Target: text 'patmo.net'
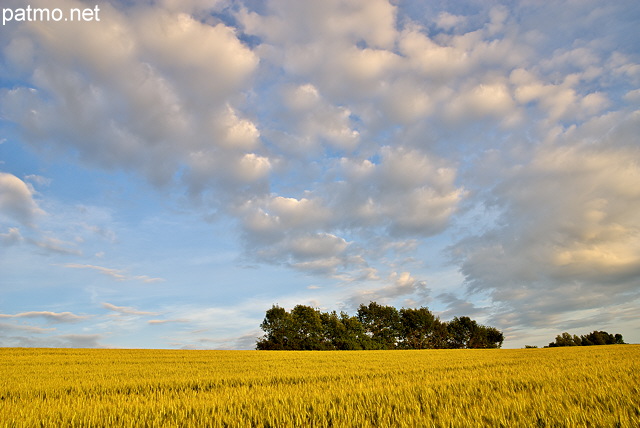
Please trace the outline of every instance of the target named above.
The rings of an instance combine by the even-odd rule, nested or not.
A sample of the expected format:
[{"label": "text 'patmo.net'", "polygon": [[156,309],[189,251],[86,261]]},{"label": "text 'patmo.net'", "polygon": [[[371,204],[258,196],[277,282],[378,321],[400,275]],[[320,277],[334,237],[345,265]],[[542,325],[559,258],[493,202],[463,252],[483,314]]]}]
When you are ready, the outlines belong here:
[{"label": "text 'patmo.net'", "polygon": [[66,11],[59,8],[33,8],[29,5],[25,8],[3,8],[2,13],[3,18],[2,22],[4,26],[9,22],[85,22],[100,21],[100,10],[98,4],[91,8],[70,8]]}]

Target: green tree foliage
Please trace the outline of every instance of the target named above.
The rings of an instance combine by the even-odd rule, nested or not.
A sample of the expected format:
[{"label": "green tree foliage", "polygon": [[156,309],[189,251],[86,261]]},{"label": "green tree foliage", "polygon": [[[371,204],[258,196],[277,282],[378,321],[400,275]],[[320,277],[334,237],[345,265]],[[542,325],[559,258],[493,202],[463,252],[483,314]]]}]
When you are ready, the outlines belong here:
[{"label": "green tree foliage", "polygon": [[498,348],[502,345],[504,338],[502,333],[493,327],[489,327],[477,324],[475,320],[470,319],[469,317],[464,316],[459,318],[455,318],[447,324],[449,334],[448,337],[449,348],[459,349],[462,348]]},{"label": "green tree foliage", "polygon": [[274,305],[271,309],[267,310],[265,317],[260,326],[262,330],[266,332],[265,336],[257,341],[256,348],[260,350],[275,350],[292,349],[293,344],[291,340],[293,333],[293,324],[291,316],[284,308]]},{"label": "green tree foliage", "polygon": [[298,305],[289,312],[279,306],[275,305],[267,311],[261,327],[266,333],[256,344],[256,349],[263,350],[339,350],[469,348],[500,348],[504,339],[503,334],[495,328],[481,325],[468,317],[455,318],[449,322],[442,322],[425,307],[417,308],[402,308],[399,312],[395,307],[380,305],[373,301],[367,305],[361,304],[355,317],[343,312],[324,313],[310,306]]},{"label": "green tree foliage", "polygon": [[363,326],[366,333],[370,336],[374,349],[395,349],[400,338],[401,328],[400,316],[398,311],[395,307],[379,305],[375,302],[371,302],[368,306],[361,304],[357,313],[357,317]]},{"label": "green tree foliage", "polygon": [[407,349],[421,349],[434,348],[436,344],[435,336],[436,330],[436,324],[441,323],[425,306],[417,309],[407,308],[400,309],[401,341],[399,347]]},{"label": "green tree foliage", "polygon": [[623,344],[625,343],[621,334],[610,334],[604,331],[593,331],[593,332],[579,337],[576,335],[570,335],[569,333],[565,332],[557,336],[554,342],[549,343],[548,347],[580,346],[604,345],[617,344]]}]

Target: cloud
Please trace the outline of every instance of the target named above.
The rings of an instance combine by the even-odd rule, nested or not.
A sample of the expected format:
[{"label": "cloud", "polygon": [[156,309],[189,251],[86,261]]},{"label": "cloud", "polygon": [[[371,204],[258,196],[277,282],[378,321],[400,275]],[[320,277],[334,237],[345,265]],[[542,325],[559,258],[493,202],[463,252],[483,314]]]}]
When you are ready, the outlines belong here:
[{"label": "cloud", "polygon": [[67,268],[78,269],[90,269],[95,270],[118,281],[123,281],[127,278],[120,270],[112,269],[99,266],[80,264],[68,263],[62,266]]},{"label": "cloud", "polygon": [[286,85],[282,91],[283,111],[281,115],[282,121],[280,125],[286,133],[295,139],[295,144],[288,142],[284,144],[280,143],[280,148],[286,153],[308,156],[319,151],[319,146],[324,143],[333,148],[350,151],[356,148],[360,139],[360,134],[354,127],[350,117],[351,112],[347,107],[333,105],[325,99],[314,85],[308,83],[299,86]]},{"label": "cloud", "polygon": [[65,241],[51,236],[44,236],[37,239],[29,239],[29,243],[30,242],[46,252],[48,254],[54,253],[55,254],[82,256],[82,251],[75,248],[77,245],[76,243],[72,242]]},{"label": "cloud", "polygon": [[42,334],[56,330],[56,328],[45,328],[34,326],[23,325],[19,325],[7,323],[0,323],[0,328],[5,331],[14,331],[32,333],[38,334]]},{"label": "cloud", "polygon": [[43,318],[49,322],[60,323],[72,323],[80,321],[88,318],[88,316],[84,316],[78,315],[68,312],[57,313],[49,311],[31,311],[27,312],[24,312],[12,315],[6,314],[0,314],[0,318]]},{"label": "cloud", "polygon": [[[25,139],[37,149],[44,144],[57,149],[63,154],[69,150],[76,151],[82,161],[108,169],[122,169],[137,172],[156,186],[168,185],[181,167],[197,168],[198,154],[223,160],[217,165],[225,165],[225,159],[236,163],[246,171],[234,177],[235,168],[223,168],[221,172],[227,186],[238,178],[241,186],[260,177],[262,173],[249,171],[265,157],[256,151],[259,147],[256,127],[232,107],[258,64],[256,55],[239,41],[234,30],[221,23],[205,23],[188,14],[168,11],[160,7],[138,7],[120,11],[105,3],[102,10],[103,20],[86,25],[78,22],[55,28],[56,37],[48,37],[52,23],[41,22],[22,28],[22,39],[31,46],[30,73],[23,76],[30,84],[4,90],[0,109],[5,117],[20,125]],[[9,68],[28,61],[9,56]],[[59,7],[75,5],[72,1],[65,1]],[[244,157],[253,154],[256,158]]]},{"label": "cloud", "polygon": [[454,15],[448,12],[444,11],[439,13],[437,17],[436,24],[441,28],[445,30],[450,30],[457,26],[465,23],[466,17],[458,15]]},{"label": "cloud", "polygon": [[53,340],[58,339],[62,345],[57,347],[85,348],[100,348],[105,346],[100,344],[100,340],[101,340],[105,337],[100,334],[67,334],[58,336]]},{"label": "cloud", "polygon": [[23,238],[18,228],[9,228],[7,233],[0,233],[0,243],[6,246],[13,245],[23,240]]},{"label": "cloud", "polygon": [[14,221],[26,226],[33,227],[33,223],[36,218],[45,214],[43,210],[38,205],[34,199],[34,191],[31,186],[12,174],[0,172],[0,215],[5,216]]},{"label": "cloud", "polygon": [[161,319],[163,320],[157,319],[153,319],[155,320],[149,320],[147,323],[151,325],[159,325],[171,323],[187,323],[190,321],[186,319]]},{"label": "cloud", "polygon": [[[57,348],[101,348],[106,347],[99,342],[104,339],[104,335],[98,334],[65,334],[63,335],[37,336],[0,336],[0,340],[2,340],[3,346],[20,347],[37,347],[44,348],[48,347]],[[38,333],[36,330],[32,332]]]},{"label": "cloud", "polygon": [[121,315],[134,315],[155,316],[159,313],[138,310],[134,308],[122,306],[117,306],[106,302],[102,303],[102,307],[115,312]]},{"label": "cloud", "polygon": [[[637,278],[640,273],[640,223],[635,213],[640,209],[640,194],[635,184],[640,178],[638,147],[631,144],[629,127],[638,130],[637,114],[631,114],[620,124],[610,116],[592,121],[561,136],[553,144],[541,145],[533,150],[531,161],[505,172],[507,178],[491,190],[492,205],[502,212],[496,226],[479,236],[461,241],[454,249],[471,290],[490,293],[494,301],[500,305],[500,310],[510,314],[509,324],[552,326],[561,314],[618,304],[638,298]],[[592,139],[597,128],[604,133],[600,140],[579,140],[584,128],[588,128]]]},{"label": "cloud", "polygon": [[388,282],[391,284],[378,288],[373,288],[357,291],[347,298],[345,302],[349,308],[356,308],[361,304],[365,304],[374,301],[384,304],[402,297],[410,306],[423,305],[430,300],[429,296],[430,290],[425,281],[416,279],[408,272],[398,273],[394,272],[389,275]]},{"label": "cloud", "polygon": [[165,279],[159,278],[154,278],[144,275],[140,275],[132,276],[128,275],[125,271],[116,269],[108,268],[100,266],[85,264],[68,263],[61,266],[73,269],[88,269],[97,271],[102,274],[118,281],[123,281],[136,280],[148,283],[162,282]]},{"label": "cloud", "polygon": [[[262,261],[287,264],[295,268],[311,272],[358,278],[371,271],[366,249],[376,238],[391,241],[395,238],[434,236],[445,230],[465,196],[465,190],[455,185],[456,170],[440,158],[416,149],[384,146],[380,149],[375,163],[367,159],[359,161],[344,157],[335,162],[331,171],[331,179],[317,185],[315,190],[304,192],[305,197],[299,198],[276,196],[248,201],[237,211],[242,221],[243,235],[248,255]],[[379,242],[375,245],[386,245]]]},{"label": "cloud", "polygon": [[[234,226],[245,261],[281,265],[323,281],[315,300],[383,299],[419,303],[430,298],[422,278],[428,278],[447,314],[469,311],[493,318],[514,331],[525,326],[573,325],[573,316],[591,323],[598,304],[619,312],[622,299],[636,299],[638,264],[637,146],[640,69],[634,37],[636,15],[627,3],[549,2],[543,9],[527,1],[500,7],[473,1],[459,4],[373,0],[303,2],[291,0],[247,1],[104,2],[101,22],[9,26],[1,44],[2,72],[10,82],[0,90],[0,116],[12,126],[5,145],[24,144],[37,159],[80,163],[89,177],[97,169],[143,180],[184,210]],[[114,232],[125,206],[113,210],[55,202],[60,175],[51,174],[55,181],[33,174],[20,177],[2,172],[0,179],[1,244],[13,252],[29,249],[55,257],[101,254],[106,261],[115,252],[86,243],[96,236],[125,251],[132,235]],[[463,273],[469,293],[463,298],[447,289],[459,289],[458,278],[434,286],[429,273],[453,239],[449,269]],[[158,282],[162,279],[82,262],[57,265],[92,271],[116,281]],[[220,311],[203,315],[202,328],[237,313]],[[106,304],[105,308],[122,315],[152,315],[136,309]],[[188,314],[173,314],[166,320],[150,320],[153,325],[193,318]],[[80,5],[76,0],[59,0],[60,9]],[[200,344],[195,335],[180,344]]]},{"label": "cloud", "polygon": [[442,293],[436,296],[438,301],[446,304],[446,310],[438,312],[438,316],[446,320],[452,319],[454,317],[459,317],[463,316],[476,317],[480,315],[485,315],[487,308],[479,308],[473,303],[458,297],[453,293]]}]

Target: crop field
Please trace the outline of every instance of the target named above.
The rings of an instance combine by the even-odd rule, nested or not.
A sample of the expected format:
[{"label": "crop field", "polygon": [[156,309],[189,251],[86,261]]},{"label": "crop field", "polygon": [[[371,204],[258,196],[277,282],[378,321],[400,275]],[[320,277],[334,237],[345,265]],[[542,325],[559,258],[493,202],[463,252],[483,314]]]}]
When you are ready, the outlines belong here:
[{"label": "crop field", "polygon": [[603,346],[507,350],[323,351],[210,351],[0,348],[0,427],[61,426],[117,426],[310,427],[362,427],[553,426],[640,427],[640,345]]}]

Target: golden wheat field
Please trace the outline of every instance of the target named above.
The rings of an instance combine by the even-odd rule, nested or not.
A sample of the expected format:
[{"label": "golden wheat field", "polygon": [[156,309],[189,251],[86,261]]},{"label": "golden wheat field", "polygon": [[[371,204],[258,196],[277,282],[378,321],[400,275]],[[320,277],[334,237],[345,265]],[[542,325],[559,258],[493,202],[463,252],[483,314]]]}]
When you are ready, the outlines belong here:
[{"label": "golden wheat field", "polygon": [[310,427],[368,427],[547,426],[640,427],[640,344],[565,348],[502,350],[327,351],[215,351],[0,348],[0,420],[3,427],[61,426],[70,427],[117,426]]}]

